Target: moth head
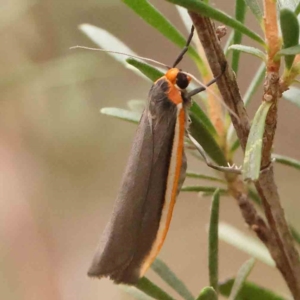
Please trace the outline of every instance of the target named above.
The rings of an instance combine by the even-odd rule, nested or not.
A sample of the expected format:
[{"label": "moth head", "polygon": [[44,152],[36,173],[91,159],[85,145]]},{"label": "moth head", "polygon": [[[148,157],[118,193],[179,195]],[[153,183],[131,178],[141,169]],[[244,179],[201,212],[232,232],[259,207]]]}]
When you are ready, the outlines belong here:
[{"label": "moth head", "polygon": [[167,79],[179,89],[181,90],[185,90],[188,86],[191,80],[191,77],[186,74],[179,69],[177,68],[172,68],[167,71],[166,75],[165,75]]}]

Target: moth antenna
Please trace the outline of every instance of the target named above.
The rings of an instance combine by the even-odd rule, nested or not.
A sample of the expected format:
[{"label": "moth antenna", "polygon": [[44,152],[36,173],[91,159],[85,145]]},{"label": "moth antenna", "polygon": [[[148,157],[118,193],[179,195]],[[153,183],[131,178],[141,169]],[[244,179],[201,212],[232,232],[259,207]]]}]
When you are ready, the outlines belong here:
[{"label": "moth antenna", "polygon": [[157,64],[158,65],[162,66],[168,69],[170,69],[172,68],[167,65],[157,61],[149,58],[128,54],[121,52],[109,50],[107,50],[99,48],[93,48],[84,46],[80,46],[78,45],[76,46],[71,47],[68,49],[82,49],[96,51],[100,51],[105,52],[122,55],[133,58],[139,59],[153,63]]},{"label": "moth antenna", "polygon": [[189,76],[205,90],[209,91],[212,95],[214,95],[217,100],[218,101],[219,101],[224,108],[228,111],[238,120],[239,120],[239,118],[235,112],[230,108],[226,105],[226,104],[220,97],[220,96],[215,93],[212,88],[209,87],[210,84],[208,85],[203,84],[202,82],[198,80],[195,76],[191,74],[186,72],[181,72],[186,75]]},{"label": "moth antenna", "polygon": [[193,37],[194,31],[194,25],[192,25],[191,29],[190,34],[186,42],[186,45],[185,46],[180,53],[176,59],[173,65],[173,69],[174,68],[180,63],[184,56],[187,51],[188,51],[190,43],[191,43]]}]

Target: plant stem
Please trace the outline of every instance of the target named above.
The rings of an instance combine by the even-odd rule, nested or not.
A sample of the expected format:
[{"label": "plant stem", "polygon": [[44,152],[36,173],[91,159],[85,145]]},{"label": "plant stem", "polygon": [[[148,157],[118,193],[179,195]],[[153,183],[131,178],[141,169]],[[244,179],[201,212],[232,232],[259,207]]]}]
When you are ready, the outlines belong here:
[{"label": "plant stem", "polygon": [[[264,204],[265,212],[270,227],[271,235],[265,237],[270,237],[269,242],[265,243],[277,265],[295,299],[300,299],[300,267],[298,254],[294,246],[292,238],[288,228],[280,202],[278,191],[274,179],[272,167],[270,167],[262,173],[256,185],[256,187]],[[231,115],[232,122],[235,128],[243,150],[245,150],[250,126],[248,117],[241,97],[239,91],[235,77],[231,70],[228,67],[224,74],[217,82],[220,92],[226,104],[235,112],[239,119]],[[191,11],[188,11],[192,19],[212,70],[215,76],[220,73],[221,67],[226,61],[221,47],[217,38],[210,20]],[[262,236],[255,230],[258,236],[262,239]],[[247,199],[242,192],[243,200]],[[244,217],[248,224],[248,220]],[[276,127],[273,127],[274,132]]]}]

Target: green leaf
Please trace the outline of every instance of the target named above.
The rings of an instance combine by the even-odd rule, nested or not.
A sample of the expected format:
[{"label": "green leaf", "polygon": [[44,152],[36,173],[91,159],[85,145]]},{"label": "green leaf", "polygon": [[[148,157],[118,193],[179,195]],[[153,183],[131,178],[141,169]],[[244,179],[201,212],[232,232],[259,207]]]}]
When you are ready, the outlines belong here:
[{"label": "green leaf", "polygon": [[276,56],[292,55],[296,55],[300,53],[300,45],[296,45],[291,47],[290,47],[283,49],[281,49],[278,53],[277,51]]},{"label": "green leaf", "polygon": [[[167,38],[182,49],[186,43],[186,38],[181,35],[178,31],[159,11],[146,0],[121,0],[129,7],[143,19],[143,20],[156,29]],[[192,47],[189,47],[188,53],[197,63],[202,65],[202,61],[196,50]]]},{"label": "green leaf", "polygon": [[257,0],[245,0],[245,1],[247,5],[250,9],[253,14],[259,22],[260,23],[262,23],[263,13],[258,3],[257,4]]},{"label": "green leaf", "polygon": [[136,112],[118,108],[103,108],[99,111],[103,114],[111,116],[117,118],[134,123],[138,123],[140,119],[141,115],[141,114]]},{"label": "green leaf", "polygon": [[[96,44],[102,49],[116,51],[131,55],[138,55],[131,50],[128,46],[107,31],[101,28],[88,24],[81,24],[79,27],[81,31],[85,34]],[[126,67],[134,72],[138,75],[144,78],[141,73],[137,71],[126,63],[126,56],[121,55],[109,52],[105,52]]]},{"label": "green leaf", "polygon": [[203,148],[205,151],[210,157],[213,160],[219,165],[223,166],[227,166],[227,162],[223,152],[217,143],[213,135],[210,133],[205,124],[193,111],[190,111],[190,118],[192,122],[191,121],[190,130],[191,134]]},{"label": "green leaf", "polygon": [[288,166],[292,167],[296,169],[300,170],[300,161],[297,160],[289,157],[277,154],[273,154],[272,157],[273,158],[275,159],[275,162]]},{"label": "green leaf", "polygon": [[290,224],[289,223],[289,227],[292,235],[295,241],[299,244],[300,244],[300,233]]},{"label": "green leaf", "polygon": [[[262,287],[258,286],[258,285],[248,281],[244,282],[243,286],[238,296],[237,300],[246,300],[250,299],[261,300],[285,300],[287,299],[277,295],[272,291]],[[219,284],[219,290],[222,296],[228,297],[230,294],[234,281],[234,279],[231,279]]]},{"label": "green leaf", "polygon": [[178,0],[167,0],[167,1],[184,7],[189,10],[191,10],[204,16],[211,18],[220,22],[223,24],[233,28],[233,29],[237,30],[246,35],[252,39],[265,46],[265,42],[261,37],[251,30],[246,26],[225,13],[215,8],[210,5],[198,0],[184,0],[186,1]]},{"label": "green leaf", "polygon": [[229,47],[229,50],[235,50],[239,52],[242,52],[253,55],[263,60],[264,61],[266,61],[266,56],[262,51],[257,48],[243,45],[238,44],[234,44]]},{"label": "green leaf", "polygon": [[275,263],[265,246],[260,242],[256,239],[250,236],[246,236],[244,232],[242,232],[230,225],[225,223],[219,223],[219,238],[227,243],[257,259],[270,266],[275,267]]},{"label": "green leaf", "polygon": [[142,62],[133,58],[129,58],[125,60],[127,61],[126,62],[132,66],[137,69],[148,78],[153,82],[157,81],[156,80],[164,75],[165,74],[158,69],[144,62]]},{"label": "green leaf", "polygon": [[[288,48],[297,45],[299,40],[299,24],[297,19],[297,15],[291,10],[287,8],[284,8],[280,10],[280,22],[283,41],[283,48]],[[286,55],[285,57],[286,69],[290,69],[293,63],[295,55]]]},{"label": "green leaf", "polygon": [[219,215],[219,211],[220,193],[218,188],[214,193],[212,199],[211,214],[210,216],[209,233],[209,280],[210,286],[214,288],[215,292],[218,293],[218,258],[219,260],[218,253],[218,233]]},{"label": "green leaf", "polygon": [[192,104],[190,108],[190,112],[192,112],[195,116],[196,117],[202,121],[202,123],[206,128],[213,136],[217,136],[217,133],[215,128],[208,117],[198,104],[194,101],[192,101]]},{"label": "green leaf", "polygon": [[260,86],[265,76],[265,72],[266,68],[265,63],[262,63],[256,72],[246,92],[243,97],[243,100],[246,106],[249,104],[254,94]]},{"label": "green leaf", "polygon": [[300,12],[300,2],[299,2],[295,9],[295,13],[297,16]]},{"label": "green leaf", "polygon": [[238,296],[243,287],[244,284],[246,280],[253,268],[255,263],[255,259],[253,258],[251,258],[244,263],[239,270],[230,293],[229,300],[234,300],[238,299]]},{"label": "green leaf", "polygon": [[130,295],[134,298],[138,300],[152,300],[155,299],[147,295],[146,294],[135,287],[133,286],[123,285],[119,284],[121,285],[117,285],[119,289],[125,292]]},{"label": "green leaf", "polygon": [[195,172],[189,171],[186,172],[186,177],[198,179],[209,180],[209,181],[218,182],[226,184],[226,181],[216,177],[210,176],[203,174]]},{"label": "green leaf", "polygon": [[137,288],[149,296],[155,298],[153,299],[162,300],[174,300],[173,298],[160,288],[148,279],[146,277],[142,277],[135,286]]},{"label": "green leaf", "polygon": [[154,262],[152,263],[151,267],[162,279],[180,295],[186,300],[192,300],[195,298],[187,288],[186,286],[175,274],[163,261],[157,258],[156,258]]},{"label": "green leaf", "polygon": [[269,110],[272,104],[273,103],[264,101],[260,106],[255,115],[252,124],[248,138],[246,147],[244,160],[243,167],[242,172],[243,170],[243,176],[244,180],[249,180],[256,181],[259,177],[261,162],[262,149],[263,139],[264,130],[266,117]]},{"label": "green leaf", "polygon": [[[235,3],[235,19],[243,24],[244,24],[246,12],[246,5],[244,0],[236,0]],[[240,51],[237,51],[233,50],[232,57],[232,61],[231,65],[234,72],[237,74],[239,65]],[[236,30],[234,32],[233,40],[233,44],[241,44],[242,38],[242,34],[240,31]]]},{"label": "green leaf", "polygon": [[295,87],[290,87],[289,90],[288,90],[283,93],[283,97],[287,100],[296,105],[300,108],[300,89]]},{"label": "green leaf", "polygon": [[181,191],[186,192],[198,192],[213,193],[218,189],[220,190],[220,194],[221,193],[227,192],[227,190],[216,187],[202,186],[183,186],[181,189]]},{"label": "green leaf", "polygon": [[240,147],[240,143],[239,139],[236,139],[232,144],[230,148],[230,152],[233,153]]},{"label": "green leaf", "polygon": [[207,287],[203,288],[196,300],[217,300],[218,298],[217,294],[213,288],[211,287]]}]

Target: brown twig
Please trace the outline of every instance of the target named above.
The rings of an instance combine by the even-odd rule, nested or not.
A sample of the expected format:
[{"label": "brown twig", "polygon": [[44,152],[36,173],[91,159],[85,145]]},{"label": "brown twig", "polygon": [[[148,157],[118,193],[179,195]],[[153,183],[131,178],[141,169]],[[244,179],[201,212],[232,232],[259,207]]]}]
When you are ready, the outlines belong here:
[{"label": "brown twig", "polygon": [[[235,112],[239,119],[232,115],[231,118],[238,135],[241,145],[245,148],[250,127],[247,114],[241,97],[239,91],[235,76],[231,69],[227,68],[224,73],[217,82],[220,91],[227,106]],[[221,73],[221,67],[226,63],[226,59],[215,33],[215,31],[208,18],[202,17],[191,11],[189,13],[192,19],[204,49],[214,76]],[[230,89],[226,88],[230,85]],[[210,36],[213,39],[210,41]]]},{"label": "brown twig", "polygon": [[[280,202],[279,196],[274,179],[272,167],[270,167],[262,173],[256,185],[259,194],[262,200],[266,217],[270,226],[271,238],[268,242],[264,241],[262,232],[267,230],[264,224],[257,218],[257,213],[248,207],[248,203],[244,193],[237,194],[235,198],[244,204],[239,206],[243,208],[242,212],[246,222],[256,225],[252,227],[260,238],[268,248],[295,299],[300,299],[300,267],[298,255],[288,228]],[[221,94],[226,104],[235,112],[239,119],[231,116],[232,121],[243,150],[245,150],[250,126],[248,117],[242,99],[240,95],[235,76],[229,67],[217,83]],[[217,38],[210,20],[191,11],[189,11],[199,37],[204,49],[212,71],[215,76],[220,73],[221,66],[225,63],[225,56]],[[269,82],[266,86],[266,91],[273,88],[277,79],[270,74]],[[274,131],[270,133],[272,144],[276,126],[267,127],[266,130]],[[264,160],[264,163],[269,160],[268,154]],[[265,151],[269,153],[271,149],[267,147]],[[247,212],[248,208],[253,213],[251,218],[251,213]]]},{"label": "brown twig", "polygon": [[264,86],[264,93],[262,101],[272,102],[273,104],[269,111],[266,119],[264,136],[263,141],[263,147],[261,165],[262,169],[267,167],[270,163],[271,159],[271,152],[275,135],[277,123],[277,103],[278,99],[281,95],[279,85],[279,76],[280,60],[276,60],[275,57],[276,53],[280,50],[281,46],[281,40],[279,36],[278,24],[277,19],[277,11],[276,2],[272,0],[264,0],[264,10],[265,14],[264,16],[265,38],[267,46],[267,57],[266,76]]},{"label": "brown twig", "polygon": [[231,177],[231,178],[227,176],[228,186],[229,193],[236,199],[240,209],[243,217],[248,226],[256,233],[259,238],[266,246],[272,254],[272,257],[277,257],[277,249],[275,237],[268,227],[264,220],[262,218],[257,212],[253,204],[248,196],[248,192],[244,183],[239,176]]}]

